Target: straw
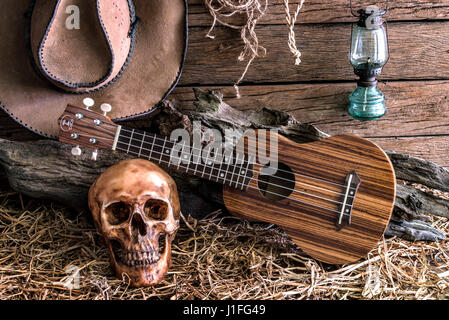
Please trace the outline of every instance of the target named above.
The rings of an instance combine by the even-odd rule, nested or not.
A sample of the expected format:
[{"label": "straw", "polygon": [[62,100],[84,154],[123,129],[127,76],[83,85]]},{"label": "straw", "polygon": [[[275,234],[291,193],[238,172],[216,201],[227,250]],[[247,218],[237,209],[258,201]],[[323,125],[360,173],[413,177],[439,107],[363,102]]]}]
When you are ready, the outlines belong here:
[{"label": "straw", "polygon": [[[133,288],[129,286],[127,278],[117,279],[110,267],[106,248],[95,229],[89,212],[74,212],[58,204],[28,198],[8,189],[0,190],[0,299],[229,299],[449,299],[449,247],[446,241],[439,243],[418,242],[414,243],[397,238],[382,239],[366,258],[355,263],[343,266],[332,266],[319,263],[301,252],[282,230],[273,225],[261,223],[251,223],[216,212],[199,221],[186,214],[173,244],[172,265],[169,272],[161,283],[151,288]],[[79,273],[79,286],[71,289],[63,284],[71,281],[71,273],[65,273],[69,266],[76,267]],[[433,218],[433,224],[448,236],[449,222],[444,218]]]}]

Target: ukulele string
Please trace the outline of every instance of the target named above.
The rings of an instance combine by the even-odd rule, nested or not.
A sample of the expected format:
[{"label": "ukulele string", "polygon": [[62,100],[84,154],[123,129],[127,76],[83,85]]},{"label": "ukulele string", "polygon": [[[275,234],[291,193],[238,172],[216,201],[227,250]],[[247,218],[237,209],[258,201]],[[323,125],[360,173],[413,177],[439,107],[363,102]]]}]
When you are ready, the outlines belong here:
[{"label": "ukulele string", "polygon": [[[299,181],[294,181],[281,177],[275,177],[278,179],[283,180],[289,182],[295,182],[303,185],[339,195],[344,195],[344,193],[338,192],[328,189],[309,184]],[[335,185],[341,187],[346,188],[347,186],[342,185],[328,181],[313,177],[296,173],[293,173],[296,176],[302,176],[327,183]],[[143,141],[137,139],[133,137],[124,137],[126,138],[130,138],[130,142],[129,145],[133,147],[138,147],[131,143],[131,140],[141,142],[142,148],[141,149],[148,151],[153,151],[142,147],[145,143],[151,145],[153,144],[143,139]],[[166,140],[160,138],[156,135],[153,134],[154,141],[153,142],[157,140],[166,142]],[[267,182],[267,184],[289,190],[289,189],[281,185],[272,184]],[[227,169],[232,168],[240,168],[239,166],[228,164]],[[293,172],[286,171],[279,168],[278,167],[277,172],[291,173]],[[202,151],[202,149],[196,148],[192,145],[192,151],[195,150]],[[294,190],[294,192],[301,193],[309,195],[308,193],[305,193],[298,190]],[[143,136],[145,135],[137,131],[133,131],[134,133]],[[205,167],[213,169],[216,168],[213,166],[207,166],[205,163]],[[132,131],[122,128],[121,131],[132,132]],[[190,154],[185,152],[183,147],[181,151],[184,154]],[[109,131],[105,129],[107,133],[112,134],[113,132]],[[103,137],[105,139],[112,140],[114,139]],[[356,188],[350,187],[349,190],[352,190]],[[126,145],[126,143],[118,141],[119,142]],[[257,157],[253,156],[254,160]],[[250,179],[255,180],[254,177]],[[353,196],[348,195],[349,198]],[[335,201],[333,200],[327,199],[330,201]],[[252,156],[251,154],[247,156]],[[240,174],[237,175],[240,177]],[[161,147],[163,146],[157,145]],[[113,124],[107,124],[112,125]]]},{"label": "ukulele string", "polygon": [[[318,196],[313,194],[298,190],[293,189],[292,192],[305,195],[319,199],[336,203],[343,204],[343,202],[331,199]],[[281,177],[277,177],[278,178],[290,182],[302,184],[310,187],[319,189],[340,195],[345,195],[345,193],[341,193],[331,190],[307,184],[302,182],[298,182],[287,179]],[[245,176],[240,175],[240,170],[242,168],[235,165],[231,166],[229,162],[227,165],[228,166],[226,171],[228,171],[230,167],[234,168],[233,172],[235,172],[235,168],[239,168],[235,174],[238,176],[237,182],[236,186],[238,187],[238,182],[242,176],[245,181]],[[290,191],[290,188],[286,187],[282,185],[269,182],[265,182],[267,185],[280,188],[286,190]],[[152,144],[143,140],[142,147],[140,149],[154,153],[160,155],[164,153],[153,150],[148,149],[143,147],[144,143]],[[216,169],[216,167],[205,164],[204,163],[204,167],[211,169],[211,174],[213,169]],[[189,153],[184,151],[183,147],[181,150],[181,154],[192,155]],[[127,144],[121,141],[116,142],[138,148],[136,146]],[[258,181],[255,177],[250,177],[250,181]],[[349,198],[353,198],[355,196],[348,195]],[[209,178],[212,178],[212,175],[209,175]],[[105,139],[113,140],[109,138],[105,138]],[[214,178],[218,178],[218,176],[214,176]],[[232,185],[232,179],[231,181],[230,185]],[[129,149],[124,151],[128,152]],[[140,140],[134,139],[132,139],[138,141]],[[201,150],[200,148],[195,150]],[[153,136],[156,138],[158,136]],[[125,138],[130,138],[129,136]],[[140,154],[136,153],[137,154],[140,156]],[[252,157],[255,159],[255,156]],[[178,159],[181,161],[181,158]],[[251,155],[248,156],[251,157]]]},{"label": "ukulele string", "polygon": [[[347,186],[336,183],[318,178],[298,173],[293,173],[293,175],[298,176],[299,176],[333,185],[344,188]],[[321,188],[316,186],[301,182],[298,181],[298,183],[308,186],[320,189],[341,195],[342,195],[342,193],[338,193],[332,190]],[[140,136],[144,136],[145,135],[136,130],[132,131],[122,127],[120,132],[127,132],[140,135]],[[156,138],[154,139],[160,141],[166,141],[154,134],[151,135]],[[289,173],[291,172],[283,170],[279,168],[278,167],[278,172]],[[139,140],[133,137],[127,137],[127,136],[124,138],[130,138],[130,140],[139,141]],[[195,150],[202,151],[202,149],[196,148],[193,146],[191,146],[192,150]],[[284,180],[291,182],[291,180],[286,179],[279,177],[278,176],[279,179]],[[111,126],[115,126],[117,125],[113,124],[106,123],[107,125]],[[143,142],[151,145],[151,143],[146,141]],[[109,132],[108,133],[113,133],[115,134],[116,132],[107,131]],[[265,149],[260,150],[266,152],[267,150]],[[351,187],[350,189],[356,189]],[[136,148],[137,146],[132,145]]]},{"label": "ukulele string", "polygon": [[[329,181],[297,173],[293,173],[293,174],[296,178],[296,176],[300,176],[304,177],[329,184],[331,184],[339,187],[346,188],[346,186]],[[344,193],[337,192],[329,189],[323,188],[310,184],[305,183],[300,181],[297,181],[297,183],[306,186],[318,189],[332,193],[340,195],[343,195]],[[281,177],[275,177],[278,179],[283,180],[288,182],[292,182],[292,180]],[[279,168],[278,167],[277,172],[289,173],[293,172],[283,170]],[[165,143],[165,140],[160,138],[156,135],[152,135],[154,136],[155,140],[164,141]],[[191,149],[194,150],[202,151],[202,149],[196,148],[193,146],[191,146]],[[130,140],[140,141],[138,139],[129,137],[124,137],[126,138],[130,138]],[[139,132],[134,131],[134,134],[138,134],[142,136],[143,136],[143,134]],[[122,128],[122,131],[130,132],[132,131]],[[255,159],[256,155],[248,154],[248,156],[253,156]],[[146,141],[145,141],[143,142],[151,145],[151,143]],[[350,187],[350,191],[356,188]],[[185,153],[183,149],[182,148],[182,153]],[[137,146],[132,145],[136,148]],[[234,169],[236,166],[233,165]],[[295,179],[295,180],[299,180],[299,179]],[[265,151],[267,150],[262,150]]]},{"label": "ukulele string", "polygon": [[[338,184],[333,182],[301,174],[283,170],[278,167],[276,172],[291,173],[295,176],[300,176],[312,179],[329,184],[331,184],[340,187],[345,188],[348,186]],[[310,184],[299,181],[296,182],[305,186],[314,188],[339,195],[344,195],[344,193],[334,191],[329,189],[323,188]],[[288,182],[292,182],[292,180],[277,176],[277,179],[283,180]],[[195,148],[195,146],[191,146],[192,151],[196,150],[201,152],[203,150],[199,148]],[[155,140],[164,141],[166,140],[160,138],[156,135],[152,136],[155,137]],[[139,141],[138,139],[129,137],[124,137],[132,140]],[[249,158],[250,157],[256,158],[256,156],[252,154],[248,154]],[[142,136],[144,135],[139,132],[134,131],[134,134],[138,134]],[[184,148],[182,148],[181,151],[184,155],[189,153],[184,152]],[[132,132],[130,131],[122,128],[122,131]],[[152,145],[150,142],[144,141],[144,143]],[[351,187],[350,190],[356,189]],[[294,181],[299,180],[298,178]],[[261,151],[266,151],[265,149]],[[131,146],[138,147],[133,145]],[[235,165],[232,166],[235,168]]]},{"label": "ukulele string", "polygon": [[[340,187],[347,188],[345,187],[347,186],[336,183],[318,178],[309,176],[303,174],[297,173],[293,173],[296,177],[296,175],[308,178],[329,184],[331,184]],[[165,140],[160,138],[156,135],[154,135],[155,139],[160,141],[164,141]],[[285,173],[289,173],[291,172],[283,170],[279,168],[278,167],[278,171],[281,172]],[[195,150],[202,151],[202,149],[196,148],[193,145],[191,150]],[[134,134],[138,134],[142,136],[144,135],[138,131],[134,131]],[[121,131],[132,132],[132,131],[122,128]],[[134,140],[139,141],[139,140],[133,137],[132,140]],[[265,149],[260,150],[266,152],[267,150]],[[333,192],[332,191],[326,189],[324,190]],[[144,142],[150,144],[152,143],[146,142]],[[130,137],[124,137],[127,138],[132,138]],[[255,155],[251,155],[254,157],[255,157]],[[308,186],[312,186],[314,185],[310,185]],[[251,156],[250,154],[248,155]]]},{"label": "ukulele string", "polygon": [[[337,204],[344,204],[341,202],[334,200],[322,197],[297,190],[293,189],[292,192],[300,193],[309,196],[326,201],[333,202]],[[165,153],[151,150],[144,148],[140,148],[144,150],[149,151],[155,154],[161,155],[161,159],[158,161],[165,163],[170,167],[171,161],[162,161],[162,156]],[[271,186],[280,188],[290,190],[290,189],[284,186],[266,182],[266,184]],[[125,152],[134,154],[140,156],[140,154],[131,150],[121,149],[123,148],[115,147],[118,149]],[[237,188],[241,177],[243,177],[243,181],[245,181],[246,176],[241,176],[239,171],[236,174],[238,177],[236,184]],[[209,178],[216,178],[217,181],[221,178],[212,174],[213,171],[211,169],[211,173],[209,174]],[[179,163],[178,167],[180,167],[188,172],[189,168],[188,167],[182,167]],[[265,191],[272,194],[283,197],[283,196],[270,191]],[[253,177],[249,177],[251,181],[259,181]],[[111,138],[102,137],[97,139],[103,139],[112,140]],[[217,169],[215,167],[204,165],[206,167],[212,169]],[[119,141],[117,142],[124,145],[128,145],[126,143]],[[233,181],[229,178],[230,185],[232,186]],[[80,136],[88,136],[86,135],[80,134]],[[223,180],[227,181],[226,176]],[[287,180],[291,182],[295,182],[296,181]],[[252,188],[259,190],[259,188]],[[344,195],[342,192],[340,195]],[[347,205],[351,207],[353,205]],[[181,158],[179,162],[181,163]],[[242,185],[244,183],[239,183]],[[303,202],[307,204],[309,203]]]},{"label": "ukulele string", "polygon": [[[312,197],[326,201],[335,202],[333,203],[342,204],[344,203],[339,201],[322,197],[312,194],[293,189],[292,192],[303,194]],[[222,179],[226,182],[228,179],[214,175],[212,174],[212,170],[217,168],[211,166],[203,165],[207,168],[212,169],[210,174],[205,174],[211,178]],[[242,176],[239,172],[232,174],[238,176],[237,182],[235,182],[237,189],[239,184],[243,185],[243,182],[239,183],[241,177],[245,181],[246,176]],[[280,185],[268,182],[264,182],[269,186],[281,188],[287,190],[291,190],[290,188]],[[259,181],[253,177],[249,177],[249,182],[254,181]],[[162,155],[164,153],[152,150],[154,154]],[[183,167],[179,166],[187,172],[189,169],[187,164],[187,167]],[[230,187],[234,183],[232,179],[229,179]],[[169,160],[168,162],[164,161],[170,168],[170,164],[173,165]],[[152,151],[148,149],[142,148],[143,150]],[[126,143],[118,142],[122,144],[127,145]],[[290,182],[294,182],[296,181],[288,180]],[[138,154],[137,152],[133,152],[134,154]],[[344,195],[344,193],[340,193],[340,195]],[[180,163],[182,158],[179,158]],[[281,196],[280,193],[276,195]],[[121,149],[123,151],[129,151]],[[352,197],[349,194],[348,197]]]},{"label": "ukulele string", "polygon": [[[311,203],[292,198],[290,198],[290,200],[304,205],[312,206],[325,210],[335,213],[339,214],[342,212],[336,210],[324,207]],[[265,192],[275,196],[283,197],[285,196],[269,191],[265,191]],[[260,191],[260,189],[259,188],[248,185],[247,187],[255,190]],[[164,160],[159,161],[168,165],[171,163]],[[133,151],[129,151],[129,153],[135,154],[135,155],[139,153]],[[117,149],[122,151],[126,151],[127,150],[123,149],[117,147]],[[187,170],[185,171],[188,171],[188,167],[184,167],[182,168]],[[344,212],[343,215],[348,215],[348,214]],[[215,176],[214,176],[214,178],[219,178]],[[227,180],[226,177],[225,180]]]}]

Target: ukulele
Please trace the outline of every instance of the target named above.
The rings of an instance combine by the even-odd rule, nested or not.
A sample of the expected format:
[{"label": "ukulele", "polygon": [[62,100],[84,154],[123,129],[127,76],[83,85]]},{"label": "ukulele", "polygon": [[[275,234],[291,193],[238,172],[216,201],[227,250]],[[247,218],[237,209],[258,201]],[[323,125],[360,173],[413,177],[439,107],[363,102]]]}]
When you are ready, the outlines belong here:
[{"label": "ukulele", "polygon": [[103,114],[90,110],[94,103],[88,98],[84,100],[85,107],[69,105],[59,119],[59,141],[75,145],[71,154],[81,156],[81,146],[94,149],[91,159],[95,160],[99,149],[108,149],[146,159],[223,185],[223,202],[231,213],[248,220],[262,221],[278,225],[306,253],[316,259],[329,264],[343,264],[353,262],[363,257],[377,245],[389,221],[395,200],[395,176],[391,162],[383,150],[370,141],[354,135],[340,135],[309,143],[299,144],[270,131],[258,130],[252,138],[259,146],[277,138],[278,155],[275,172],[263,173],[267,165],[257,162],[257,156],[248,152],[248,148],[234,155],[234,162],[216,162],[200,156],[194,161],[193,153],[199,148],[191,147],[187,153],[180,149],[178,161],[173,161],[172,153],[178,143],[166,137],[121,126],[111,121],[107,114],[112,108],[107,103],[101,106]]}]

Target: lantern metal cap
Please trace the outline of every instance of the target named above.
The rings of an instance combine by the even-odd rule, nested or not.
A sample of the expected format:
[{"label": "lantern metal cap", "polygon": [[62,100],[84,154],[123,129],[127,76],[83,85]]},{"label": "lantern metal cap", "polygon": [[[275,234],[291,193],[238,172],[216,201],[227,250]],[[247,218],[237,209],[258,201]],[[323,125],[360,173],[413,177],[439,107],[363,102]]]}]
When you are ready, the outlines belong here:
[{"label": "lantern metal cap", "polygon": [[360,9],[356,12],[359,14],[359,20],[357,24],[359,26],[365,28],[378,28],[382,26],[383,24],[383,17],[386,13],[386,11],[378,8],[368,7],[364,9]]}]

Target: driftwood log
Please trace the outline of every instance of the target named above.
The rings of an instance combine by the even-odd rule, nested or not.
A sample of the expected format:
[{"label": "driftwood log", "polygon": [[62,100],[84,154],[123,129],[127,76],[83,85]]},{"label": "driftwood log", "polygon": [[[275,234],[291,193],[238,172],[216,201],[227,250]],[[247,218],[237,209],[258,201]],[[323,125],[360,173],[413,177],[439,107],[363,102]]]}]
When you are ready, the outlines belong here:
[{"label": "driftwood log", "polygon": [[[27,142],[18,142],[0,139],[0,178],[7,179],[11,187],[17,191],[35,198],[55,200],[77,208],[87,204],[87,193],[91,184],[106,168],[119,161],[131,157],[125,154],[101,149],[96,162],[90,160],[90,154],[86,153],[79,157],[72,157],[71,146],[50,140]],[[177,109],[174,102],[166,101],[152,117],[121,124],[169,136],[171,131],[177,128],[184,128],[191,132],[193,120],[200,121],[205,128],[215,128],[224,133],[225,129],[231,128],[243,131],[249,128],[278,129],[279,133],[299,142],[315,141],[329,136],[312,125],[300,123],[287,113],[280,111],[265,109],[258,111],[239,111],[226,104],[221,94],[215,91],[205,92],[198,89],[194,91],[197,99],[194,103],[197,108],[193,113]],[[398,181],[397,186],[397,196],[393,216],[386,232],[386,236],[398,236],[410,240],[421,240],[436,241],[444,239],[444,235],[429,224],[429,214],[449,218],[449,200],[437,196],[432,193],[423,191],[413,186],[414,183],[449,193],[449,170],[430,162],[403,154],[387,152],[393,163]],[[183,213],[200,218],[219,208],[223,208],[220,185],[194,177],[181,174],[168,168],[164,168],[173,176],[178,186]]]}]

